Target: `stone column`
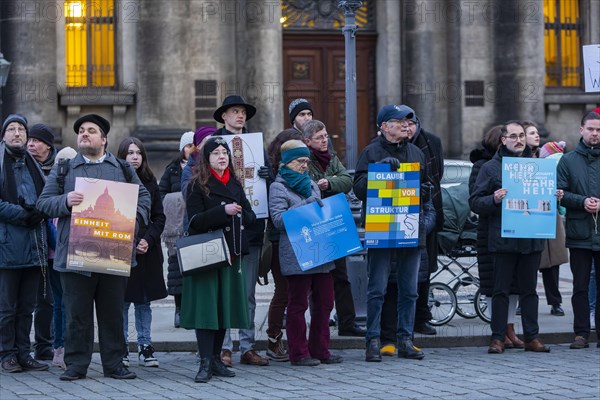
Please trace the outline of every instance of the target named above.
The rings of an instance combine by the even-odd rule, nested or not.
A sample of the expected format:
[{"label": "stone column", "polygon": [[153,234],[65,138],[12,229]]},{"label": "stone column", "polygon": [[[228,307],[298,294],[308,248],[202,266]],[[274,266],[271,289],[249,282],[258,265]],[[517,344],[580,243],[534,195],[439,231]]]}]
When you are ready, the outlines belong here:
[{"label": "stone column", "polygon": [[36,1],[30,0],[2,2],[2,51],[6,59],[12,62],[10,73],[6,87],[2,89],[3,95],[2,113],[7,114],[17,112],[25,115],[31,124],[42,122],[53,127],[61,126],[57,109],[58,100],[57,96],[56,67],[56,21],[62,11],[55,1],[51,0]]},{"label": "stone column", "polygon": [[530,119],[541,125],[544,119],[545,67],[544,52],[539,50],[544,48],[544,36],[543,7],[542,0],[523,2],[515,1],[493,0],[493,14],[489,14],[493,19],[493,53],[496,92],[494,108],[495,120],[503,122],[512,119]]},{"label": "stone column", "polygon": [[375,5],[377,26],[377,54],[376,71],[377,81],[376,85],[377,91],[377,112],[379,108],[387,104],[395,104],[401,101],[402,85],[402,80],[401,61],[402,57],[401,46],[401,3],[398,1],[378,0]]}]

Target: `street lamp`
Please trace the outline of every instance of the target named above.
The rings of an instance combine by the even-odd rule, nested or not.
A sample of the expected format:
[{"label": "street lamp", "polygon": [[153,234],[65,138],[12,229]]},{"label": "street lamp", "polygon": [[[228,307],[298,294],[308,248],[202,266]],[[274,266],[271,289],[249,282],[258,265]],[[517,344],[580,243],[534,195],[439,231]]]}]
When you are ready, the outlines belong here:
[{"label": "street lamp", "polygon": [[0,87],[5,87],[8,77],[10,69],[11,63],[5,59],[2,53],[0,51]]},{"label": "street lamp", "polygon": [[358,156],[357,147],[357,96],[356,73],[356,40],[355,38],[358,27],[355,23],[355,13],[362,5],[362,1],[352,0],[339,0],[338,7],[344,10],[345,21],[345,25],[342,29],[345,39],[345,58],[346,106],[346,130],[345,134],[346,140],[346,165],[348,169],[354,169],[356,165]]}]

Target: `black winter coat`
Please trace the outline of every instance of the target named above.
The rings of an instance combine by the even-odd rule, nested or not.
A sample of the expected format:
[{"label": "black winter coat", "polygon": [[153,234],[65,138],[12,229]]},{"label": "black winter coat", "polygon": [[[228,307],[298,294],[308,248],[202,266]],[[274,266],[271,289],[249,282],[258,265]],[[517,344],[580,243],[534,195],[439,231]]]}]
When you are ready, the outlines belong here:
[{"label": "black winter coat", "polygon": [[181,176],[182,170],[181,165],[179,159],[175,159],[170,163],[166,166],[165,171],[162,176],[159,183],[160,196],[162,200],[168,193],[181,192]]},{"label": "black winter coat", "polygon": [[[488,220],[486,215],[478,215],[477,238],[477,251],[478,271],[480,282],[480,287],[481,293],[487,296],[492,296],[494,283],[493,274],[493,256],[488,249],[488,237],[487,233],[488,227]],[[473,194],[477,177],[481,168],[487,161],[491,160],[494,154],[483,148],[474,149],[470,154],[470,160],[473,164],[469,181],[469,195]]]},{"label": "black winter coat", "polygon": [[[491,253],[509,253],[528,254],[542,251],[544,246],[544,241],[540,239],[510,238],[501,238],[501,205],[494,202],[493,195],[496,190],[502,188],[502,156],[514,157],[515,155],[507,150],[505,146],[501,146],[493,158],[482,166],[476,180],[474,189],[469,199],[469,203],[472,210],[477,214],[486,216],[488,219],[488,248]],[[523,157],[529,157],[532,151],[526,146]]]},{"label": "black winter coat", "polygon": [[136,254],[137,266],[131,269],[131,274],[128,280],[125,296],[125,302],[143,303],[167,297],[167,293],[163,273],[163,265],[164,259],[161,244],[161,235],[164,228],[166,218],[164,214],[158,186],[154,180],[143,184],[151,195],[151,206],[150,221],[146,228],[141,228],[137,235],[141,239],[145,239],[148,243],[148,249],[146,254]]},{"label": "black winter coat", "polygon": [[[189,234],[198,234],[219,229],[223,231],[232,256],[240,253],[240,236],[241,238],[241,254],[249,254],[247,231],[240,226],[251,226],[256,223],[256,216],[252,209],[250,204],[246,197],[242,186],[236,179],[233,173],[226,186],[211,174],[207,184],[210,192],[207,196],[199,185],[193,181],[188,184],[186,204],[187,214],[190,221]],[[225,205],[235,203],[243,206],[241,225],[239,217],[228,215],[225,211]]]},{"label": "black winter coat", "polygon": [[600,198],[600,147],[589,148],[581,139],[576,149],[566,154],[560,159],[557,169],[558,180],[557,184],[558,188],[564,190],[564,196],[561,201],[561,205],[567,208],[566,219],[566,247],[600,251],[600,228],[598,221],[593,218],[593,214],[586,212],[584,208],[584,200],[588,197]]}]

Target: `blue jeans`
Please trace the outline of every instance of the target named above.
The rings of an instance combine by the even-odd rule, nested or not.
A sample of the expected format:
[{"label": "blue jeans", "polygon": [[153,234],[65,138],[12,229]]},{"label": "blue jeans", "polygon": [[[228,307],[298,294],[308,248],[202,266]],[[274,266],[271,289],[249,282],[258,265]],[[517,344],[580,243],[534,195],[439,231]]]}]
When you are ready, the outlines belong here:
[{"label": "blue jeans", "polygon": [[595,312],[596,304],[596,290],[597,292],[596,282],[595,278],[597,273],[596,268],[594,263],[592,263],[592,267],[590,277],[590,281],[589,285],[588,296],[590,308],[590,312]]},{"label": "blue jeans", "polygon": [[[250,329],[239,329],[240,351],[242,355],[248,351],[253,350],[255,342],[255,317],[256,303],[255,292],[257,281],[259,264],[262,247],[258,246],[250,245],[248,255],[243,256],[242,261],[242,269],[246,285],[246,289],[248,305],[248,312],[250,325]],[[227,328],[222,348],[232,351],[233,345],[230,333],[230,329]]]},{"label": "blue jeans", "polygon": [[[367,322],[367,331],[366,338],[367,342],[372,339],[380,337],[381,317],[385,293],[392,268],[395,268],[398,291],[398,297],[397,312],[398,316],[397,329],[397,337],[399,341],[413,337],[413,333],[416,303],[417,299],[418,273],[420,262],[420,252],[418,248],[401,248],[397,249],[368,249],[368,257]],[[396,262],[392,262],[395,255]]]},{"label": "blue jeans", "polygon": [[[150,302],[145,303],[134,303],[135,313],[135,325],[137,333],[137,341],[139,346],[144,345],[151,345],[151,332],[152,312],[150,306]],[[131,303],[124,303],[123,315],[125,340],[128,342],[128,313]]]},{"label": "blue jeans", "polygon": [[54,339],[53,344],[53,348],[56,349],[60,347],[64,347],[64,333],[66,329],[66,323],[63,299],[63,292],[60,277],[60,273],[52,268],[49,263],[49,280],[51,288],[53,300],[53,335]]}]

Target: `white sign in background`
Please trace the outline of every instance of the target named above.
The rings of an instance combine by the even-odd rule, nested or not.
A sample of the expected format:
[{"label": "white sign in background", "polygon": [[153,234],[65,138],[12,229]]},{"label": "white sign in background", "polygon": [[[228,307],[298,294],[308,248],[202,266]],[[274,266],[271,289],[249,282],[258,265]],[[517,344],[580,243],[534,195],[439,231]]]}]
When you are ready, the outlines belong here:
[{"label": "white sign in background", "polygon": [[585,92],[600,92],[600,44],[594,44],[582,46],[583,52],[584,77],[585,85]]},{"label": "white sign in background", "polygon": [[[227,135],[221,136],[228,144],[232,152],[233,163],[237,176],[243,176],[244,188],[246,196],[258,218],[268,218],[268,199],[266,183],[265,179],[258,177],[258,169],[265,165],[263,141],[263,135],[260,131],[259,133],[245,133],[237,135]],[[236,161],[243,161],[243,169],[241,172],[236,165]]]}]

